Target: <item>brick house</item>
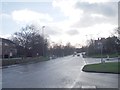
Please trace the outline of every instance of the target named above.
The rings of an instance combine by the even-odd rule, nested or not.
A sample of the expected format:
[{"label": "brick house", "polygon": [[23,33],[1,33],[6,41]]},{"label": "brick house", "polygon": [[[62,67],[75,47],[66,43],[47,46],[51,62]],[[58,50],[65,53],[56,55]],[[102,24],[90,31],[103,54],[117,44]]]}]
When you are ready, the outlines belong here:
[{"label": "brick house", "polygon": [[17,55],[17,51],[16,44],[9,40],[8,39],[0,38],[0,57],[3,58],[8,58],[15,57]]}]

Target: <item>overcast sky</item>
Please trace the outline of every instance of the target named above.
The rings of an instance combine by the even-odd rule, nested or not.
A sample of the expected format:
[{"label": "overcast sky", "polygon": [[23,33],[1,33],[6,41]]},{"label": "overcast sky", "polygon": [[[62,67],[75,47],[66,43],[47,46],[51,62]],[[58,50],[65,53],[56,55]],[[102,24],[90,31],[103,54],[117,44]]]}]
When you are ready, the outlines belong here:
[{"label": "overcast sky", "polygon": [[27,24],[34,24],[42,28],[42,26],[45,26],[44,33],[45,31],[45,36],[52,42],[61,43],[65,44],[65,43],[69,42],[73,45],[83,45],[86,43],[86,39],[90,39],[91,38],[95,39],[99,37],[106,37],[110,36],[114,29],[117,27],[118,23],[118,0],[35,0],[29,0],[29,2],[26,0],[19,2],[17,2],[13,0],[5,0],[0,3],[2,6],[2,10],[0,13],[1,18],[2,22],[0,22],[0,36],[6,38],[11,36],[14,32],[19,31],[21,27],[23,27]]}]

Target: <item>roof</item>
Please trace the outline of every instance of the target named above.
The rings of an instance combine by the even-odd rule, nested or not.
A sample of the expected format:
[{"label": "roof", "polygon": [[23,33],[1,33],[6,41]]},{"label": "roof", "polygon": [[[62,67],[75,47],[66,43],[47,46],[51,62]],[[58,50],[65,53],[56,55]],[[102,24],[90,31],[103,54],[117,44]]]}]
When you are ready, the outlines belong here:
[{"label": "roof", "polygon": [[2,38],[0,38],[0,41],[10,43],[15,44],[15,43],[8,39]]}]

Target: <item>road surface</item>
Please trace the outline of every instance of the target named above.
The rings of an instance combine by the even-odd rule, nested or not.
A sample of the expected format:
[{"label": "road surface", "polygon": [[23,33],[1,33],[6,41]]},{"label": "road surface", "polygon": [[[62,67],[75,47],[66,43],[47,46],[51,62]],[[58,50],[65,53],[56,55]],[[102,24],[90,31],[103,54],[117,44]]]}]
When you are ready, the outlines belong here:
[{"label": "road surface", "polygon": [[[36,63],[23,65],[18,65],[9,67],[2,70],[2,87],[5,88],[87,88],[85,87],[94,88],[118,88],[118,74],[114,74],[98,73],[92,73],[82,72],[81,70],[83,66],[87,63],[90,63],[100,62],[99,58],[98,60],[86,58],[87,59],[85,59],[80,56],[81,57],[74,56],[76,57],[70,56],[66,56],[68,57],[59,58],[48,61]],[[91,62],[90,61],[91,59]]]}]

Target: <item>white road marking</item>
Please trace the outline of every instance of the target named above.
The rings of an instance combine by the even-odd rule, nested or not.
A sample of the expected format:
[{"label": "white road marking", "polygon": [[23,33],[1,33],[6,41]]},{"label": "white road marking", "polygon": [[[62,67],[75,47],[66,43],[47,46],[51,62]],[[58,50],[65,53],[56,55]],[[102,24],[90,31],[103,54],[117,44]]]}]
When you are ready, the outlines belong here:
[{"label": "white road marking", "polygon": [[[79,78],[81,73],[79,73],[78,77],[76,79],[72,85],[71,84],[70,88],[74,88],[77,82],[79,82]],[[83,72],[82,71],[82,69],[86,63],[84,60],[84,65],[81,67],[80,72]],[[81,56],[79,57],[82,59],[83,59]]]},{"label": "white road marking", "polygon": [[83,89],[96,89],[96,86],[92,86],[84,85],[80,87]]}]

